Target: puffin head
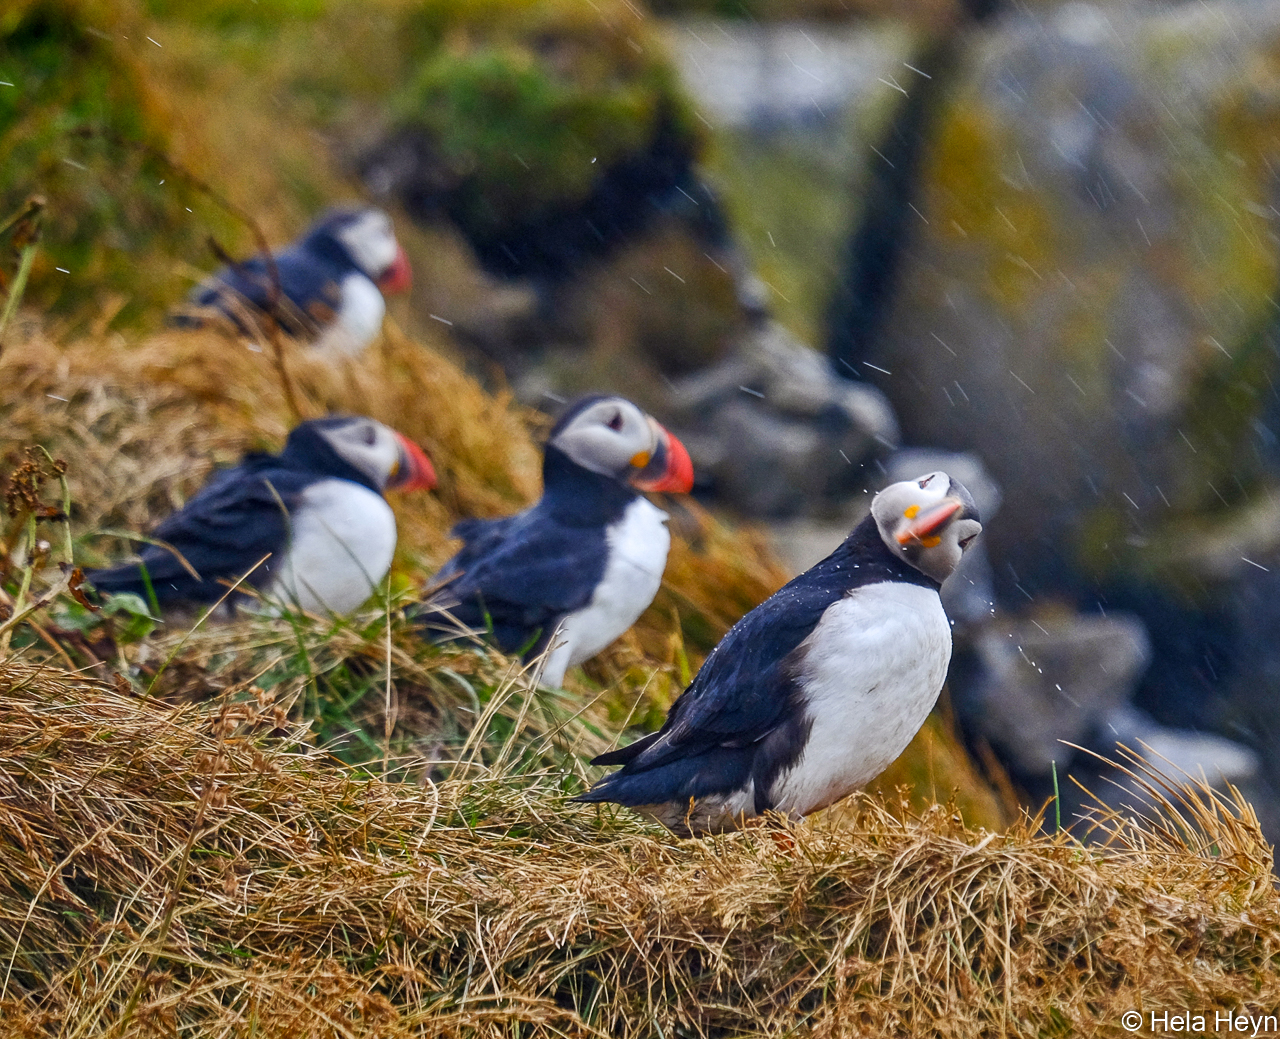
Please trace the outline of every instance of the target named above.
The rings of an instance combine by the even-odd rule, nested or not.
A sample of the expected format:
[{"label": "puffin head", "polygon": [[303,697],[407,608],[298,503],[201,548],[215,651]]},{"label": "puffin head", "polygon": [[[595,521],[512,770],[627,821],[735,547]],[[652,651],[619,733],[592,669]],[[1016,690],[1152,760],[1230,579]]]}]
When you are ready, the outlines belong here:
[{"label": "puffin head", "polygon": [[547,447],[557,449],[582,468],[626,483],[640,491],[666,491],[686,493],[692,489],[694,476],[692,462],[683,444],[654,419],[630,401],[616,396],[595,395],[582,398],[570,406],[553,427]]},{"label": "puffin head", "polygon": [[285,453],[299,449],[308,439],[317,438],[342,460],[360,473],[380,491],[393,488],[402,490],[431,489],[436,486],[436,475],[430,460],[420,447],[398,432],[374,420],[359,416],[332,416],[303,423],[290,432]]},{"label": "puffin head", "polygon": [[312,226],[306,237],[323,236],[337,243],[355,267],[374,281],[383,293],[404,292],[411,286],[411,272],[406,255],[397,240],[389,216],[380,209],[364,206],[331,209]]},{"label": "puffin head", "polygon": [[891,552],[940,584],[955,570],[965,551],[983,529],[974,500],[965,487],[940,470],[915,479],[895,483],[885,488],[872,500],[871,513],[881,538]]}]

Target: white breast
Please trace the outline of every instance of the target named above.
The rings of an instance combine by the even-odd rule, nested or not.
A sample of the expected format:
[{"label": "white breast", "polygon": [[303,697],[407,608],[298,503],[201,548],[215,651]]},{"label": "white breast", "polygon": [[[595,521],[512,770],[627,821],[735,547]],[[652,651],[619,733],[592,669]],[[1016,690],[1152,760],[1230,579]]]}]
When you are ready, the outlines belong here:
[{"label": "white breast", "polygon": [[942,689],[951,653],[950,626],[936,590],[903,583],[885,582],[856,589],[826,610],[817,626],[802,645],[801,683],[806,713],[812,724],[808,741],[795,764],[772,783],[771,798],[778,810],[803,816],[837,801],[880,774],[903,751],[923,723]]},{"label": "white breast", "polygon": [[313,344],[317,348],[353,355],[361,353],[380,331],[386,308],[384,297],[376,284],[362,273],[352,273],[343,279],[341,286],[341,299],[335,319],[322,331]]},{"label": "white breast", "polygon": [[309,612],[346,614],[367,600],[389,570],[396,543],[396,522],[391,508],[379,494],[349,480],[329,479],[314,484],[303,492],[301,503],[291,512],[291,540],[278,577],[267,592],[268,596]]},{"label": "white breast", "polygon": [[608,557],[604,573],[588,605],[564,618],[555,637],[543,671],[543,684],[559,686],[568,667],[590,658],[610,644],[631,627],[653,600],[660,586],[670,545],[670,533],[666,526],[668,515],[644,498],[638,498],[627,507],[622,518],[606,530]]}]

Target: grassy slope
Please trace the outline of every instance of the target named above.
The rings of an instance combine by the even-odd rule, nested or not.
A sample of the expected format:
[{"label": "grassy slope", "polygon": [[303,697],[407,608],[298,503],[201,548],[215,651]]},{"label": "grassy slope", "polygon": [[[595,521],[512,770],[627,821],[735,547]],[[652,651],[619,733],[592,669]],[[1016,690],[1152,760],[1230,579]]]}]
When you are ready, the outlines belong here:
[{"label": "grassy slope", "polygon": [[[353,760],[390,755],[400,761],[427,752],[452,756],[499,683],[505,665],[473,652],[441,654],[412,636],[400,609],[455,547],[447,530],[461,516],[502,514],[524,505],[539,493],[538,454],[522,411],[485,391],[445,357],[389,328],[387,336],[358,363],[331,364],[292,347],[285,363],[305,416],[333,410],[368,414],[402,430],[428,448],[442,477],[437,493],[393,497],[401,533],[390,611],[397,655],[390,672],[396,704],[388,721],[387,608],[372,604],[349,625],[307,620],[302,633],[279,621],[218,627],[188,638],[186,624],[176,623],[124,652],[138,686],[146,685],[169,653],[179,654],[156,688],[173,697],[196,698],[227,688],[266,687],[315,722],[322,742],[354,731],[375,733],[343,739],[344,755]],[[270,355],[214,334],[162,333],[135,341],[106,332],[60,345],[36,332],[10,345],[0,359],[0,377],[12,390],[0,412],[14,443],[38,443],[67,462],[78,563],[100,562],[124,547],[100,531],[147,530],[206,477],[214,463],[231,461],[246,449],[278,446],[291,421]],[[594,751],[628,724],[653,727],[700,659],[733,622],[781,583],[783,575],[756,533],[726,526],[693,506],[672,501],[674,540],[663,590],[635,628],[569,682],[579,701],[559,704],[564,716],[588,705],[577,730],[580,752]],[[959,787],[962,807],[972,820],[994,824],[1001,816],[994,800],[942,728],[934,724],[883,783],[908,783],[921,803]],[[81,645],[78,664],[110,652]],[[60,545],[62,536],[49,525],[43,536]],[[460,671],[481,676],[463,683],[453,677]],[[31,651],[48,654],[49,645],[38,639]]]},{"label": "grassy slope", "polygon": [[1249,812],[1192,792],[1145,826],[1114,820],[1109,845],[1089,848],[1015,827],[1003,835],[967,830],[947,807],[902,820],[863,800],[855,832],[815,826],[678,843],[627,816],[563,803],[564,774],[465,770],[426,787],[361,778],[303,752],[266,697],[217,709],[171,709],[84,681],[11,662],[0,673],[0,836],[8,849],[0,881],[0,945],[7,965],[0,1003],[8,1027],[80,1035],[431,1036],[1026,1035],[1114,1034],[1126,1009],[1271,1012],[1280,996],[1275,956],[1280,914],[1267,848]]}]

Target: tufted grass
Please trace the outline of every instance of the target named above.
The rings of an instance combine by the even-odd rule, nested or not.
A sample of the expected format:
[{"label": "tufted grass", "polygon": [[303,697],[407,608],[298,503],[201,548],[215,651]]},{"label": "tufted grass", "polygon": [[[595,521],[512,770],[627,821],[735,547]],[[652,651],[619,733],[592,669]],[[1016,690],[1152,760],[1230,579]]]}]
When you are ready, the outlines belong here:
[{"label": "tufted grass", "polygon": [[860,798],[855,830],[814,823],[679,841],[625,813],[565,803],[581,778],[578,765],[469,764],[422,783],[386,782],[315,751],[269,697],[175,706],[47,667],[12,660],[0,668],[0,970],[0,1006],[9,1029],[60,1035],[356,1036],[671,1036],[1113,1034],[1124,1009],[1269,1010],[1280,1000],[1280,912],[1268,848],[1248,807],[1201,786],[1153,785],[1155,807],[1143,821],[1100,810],[1101,843],[1084,847],[1066,834],[1044,837],[1025,819],[1001,833],[967,829],[951,806],[903,816],[879,798]]}]

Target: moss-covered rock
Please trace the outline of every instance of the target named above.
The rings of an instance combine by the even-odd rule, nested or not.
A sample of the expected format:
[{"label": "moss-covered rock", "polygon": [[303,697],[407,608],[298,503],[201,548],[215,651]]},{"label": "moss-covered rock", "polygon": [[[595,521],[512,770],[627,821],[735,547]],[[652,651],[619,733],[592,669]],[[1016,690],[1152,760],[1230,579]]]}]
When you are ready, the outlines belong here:
[{"label": "moss-covered rock", "polygon": [[699,147],[697,123],[683,101],[673,73],[640,9],[621,0],[592,5],[575,0],[487,0],[481,3],[433,0],[410,17],[410,29],[421,41],[421,65],[391,105],[397,121],[427,134],[441,165],[437,175],[452,188],[451,216],[481,236],[584,200],[603,171],[648,148],[665,123],[691,156]]}]

